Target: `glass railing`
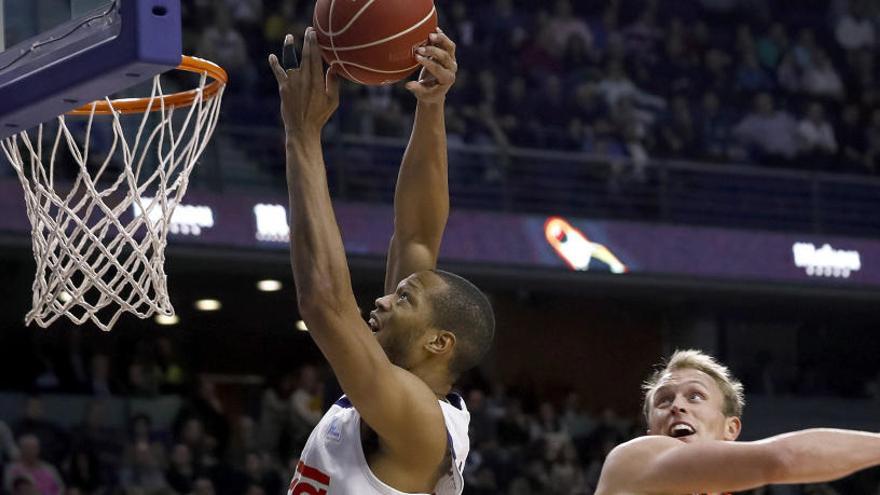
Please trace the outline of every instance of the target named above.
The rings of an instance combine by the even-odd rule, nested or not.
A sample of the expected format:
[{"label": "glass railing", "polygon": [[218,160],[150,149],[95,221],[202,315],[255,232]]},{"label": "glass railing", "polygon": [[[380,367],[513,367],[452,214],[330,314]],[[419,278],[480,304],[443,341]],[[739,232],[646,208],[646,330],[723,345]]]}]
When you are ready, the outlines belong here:
[{"label": "glass railing", "polygon": [[[815,233],[829,233],[869,237],[880,237],[880,178],[764,168],[756,166],[653,160],[640,169],[629,161],[591,154],[456,144],[455,136],[449,137],[450,189],[453,207],[617,219]],[[226,190],[242,188],[277,191],[285,188],[283,134],[276,128],[228,127],[220,129],[195,178],[197,186]],[[391,203],[399,164],[407,141],[334,134],[331,129],[325,136],[325,158],[330,186],[335,198],[352,201]]]}]

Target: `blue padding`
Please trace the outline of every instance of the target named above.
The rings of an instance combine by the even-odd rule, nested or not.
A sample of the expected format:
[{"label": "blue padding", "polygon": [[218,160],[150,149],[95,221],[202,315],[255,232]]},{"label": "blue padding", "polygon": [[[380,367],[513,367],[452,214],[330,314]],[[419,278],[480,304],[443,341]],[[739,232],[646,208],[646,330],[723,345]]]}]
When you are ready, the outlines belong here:
[{"label": "blue padding", "polygon": [[[118,22],[106,22],[100,20],[79,29],[65,41],[47,44],[6,69],[0,70],[0,138],[20,132],[94,100],[100,99],[150,79],[155,75],[177,67],[180,63],[182,54],[182,32],[179,0],[117,0],[119,8]],[[0,68],[4,67],[21,49],[33,43],[33,39],[7,50],[0,59]],[[68,34],[81,18],[51,31],[53,35]],[[43,33],[39,39],[46,39],[49,33]]]}]

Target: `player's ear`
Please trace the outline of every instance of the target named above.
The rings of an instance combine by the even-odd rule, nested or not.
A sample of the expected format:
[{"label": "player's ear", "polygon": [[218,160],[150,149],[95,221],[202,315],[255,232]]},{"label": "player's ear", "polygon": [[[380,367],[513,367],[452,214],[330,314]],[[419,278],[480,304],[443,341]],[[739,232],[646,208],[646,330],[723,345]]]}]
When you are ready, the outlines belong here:
[{"label": "player's ear", "polygon": [[742,426],[740,417],[725,417],[725,423],[724,440],[731,441],[735,441],[738,437],[740,435]]},{"label": "player's ear", "polygon": [[455,335],[451,332],[443,330],[436,330],[431,331],[429,339],[425,345],[425,349],[434,354],[441,355],[451,353],[454,348],[456,340]]}]

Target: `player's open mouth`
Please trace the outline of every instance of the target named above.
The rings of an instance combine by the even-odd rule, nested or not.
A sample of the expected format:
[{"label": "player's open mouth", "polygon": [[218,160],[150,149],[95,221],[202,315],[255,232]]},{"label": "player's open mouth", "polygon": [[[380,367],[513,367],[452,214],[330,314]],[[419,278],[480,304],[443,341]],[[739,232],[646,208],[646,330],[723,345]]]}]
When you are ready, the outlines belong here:
[{"label": "player's open mouth", "polygon": [[696,433],[695,429],[690,425],[686,423],[682,422],[675,423],[669,428],[668,435],[674,438],[682,438],[693,435]]},{"label": "player's open mouth", "polygon": [[368,321],[368,324],[373,333],[377,333],[381,330],[381,326],[378,320],[375,316],[371,315]]}]

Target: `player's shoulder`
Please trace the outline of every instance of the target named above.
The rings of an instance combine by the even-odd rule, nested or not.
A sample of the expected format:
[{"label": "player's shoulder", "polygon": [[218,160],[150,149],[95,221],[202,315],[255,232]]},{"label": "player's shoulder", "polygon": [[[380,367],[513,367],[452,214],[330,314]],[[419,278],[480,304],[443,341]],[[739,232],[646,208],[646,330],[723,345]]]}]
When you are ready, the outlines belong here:
[{"label": "player's shoulder", "polygon": [[596,493],[622,495],[633,493],[624,490],[628,486],[634,481],[649,467],[651,460],[669,449],[684,445],[680,441],[670,437],[655,435],[646,435],[618,445],[608,455],[603,466],[599,488]]},{"label": "player's shoulder", "polygon": [[608,455],[608,460],[618,463],[638,462],[640,463],[648,458],[658,455],[670,449],[684,445],[682,442],[671,437],[660,435],[645,435],[621,444],[615,447]]}]

